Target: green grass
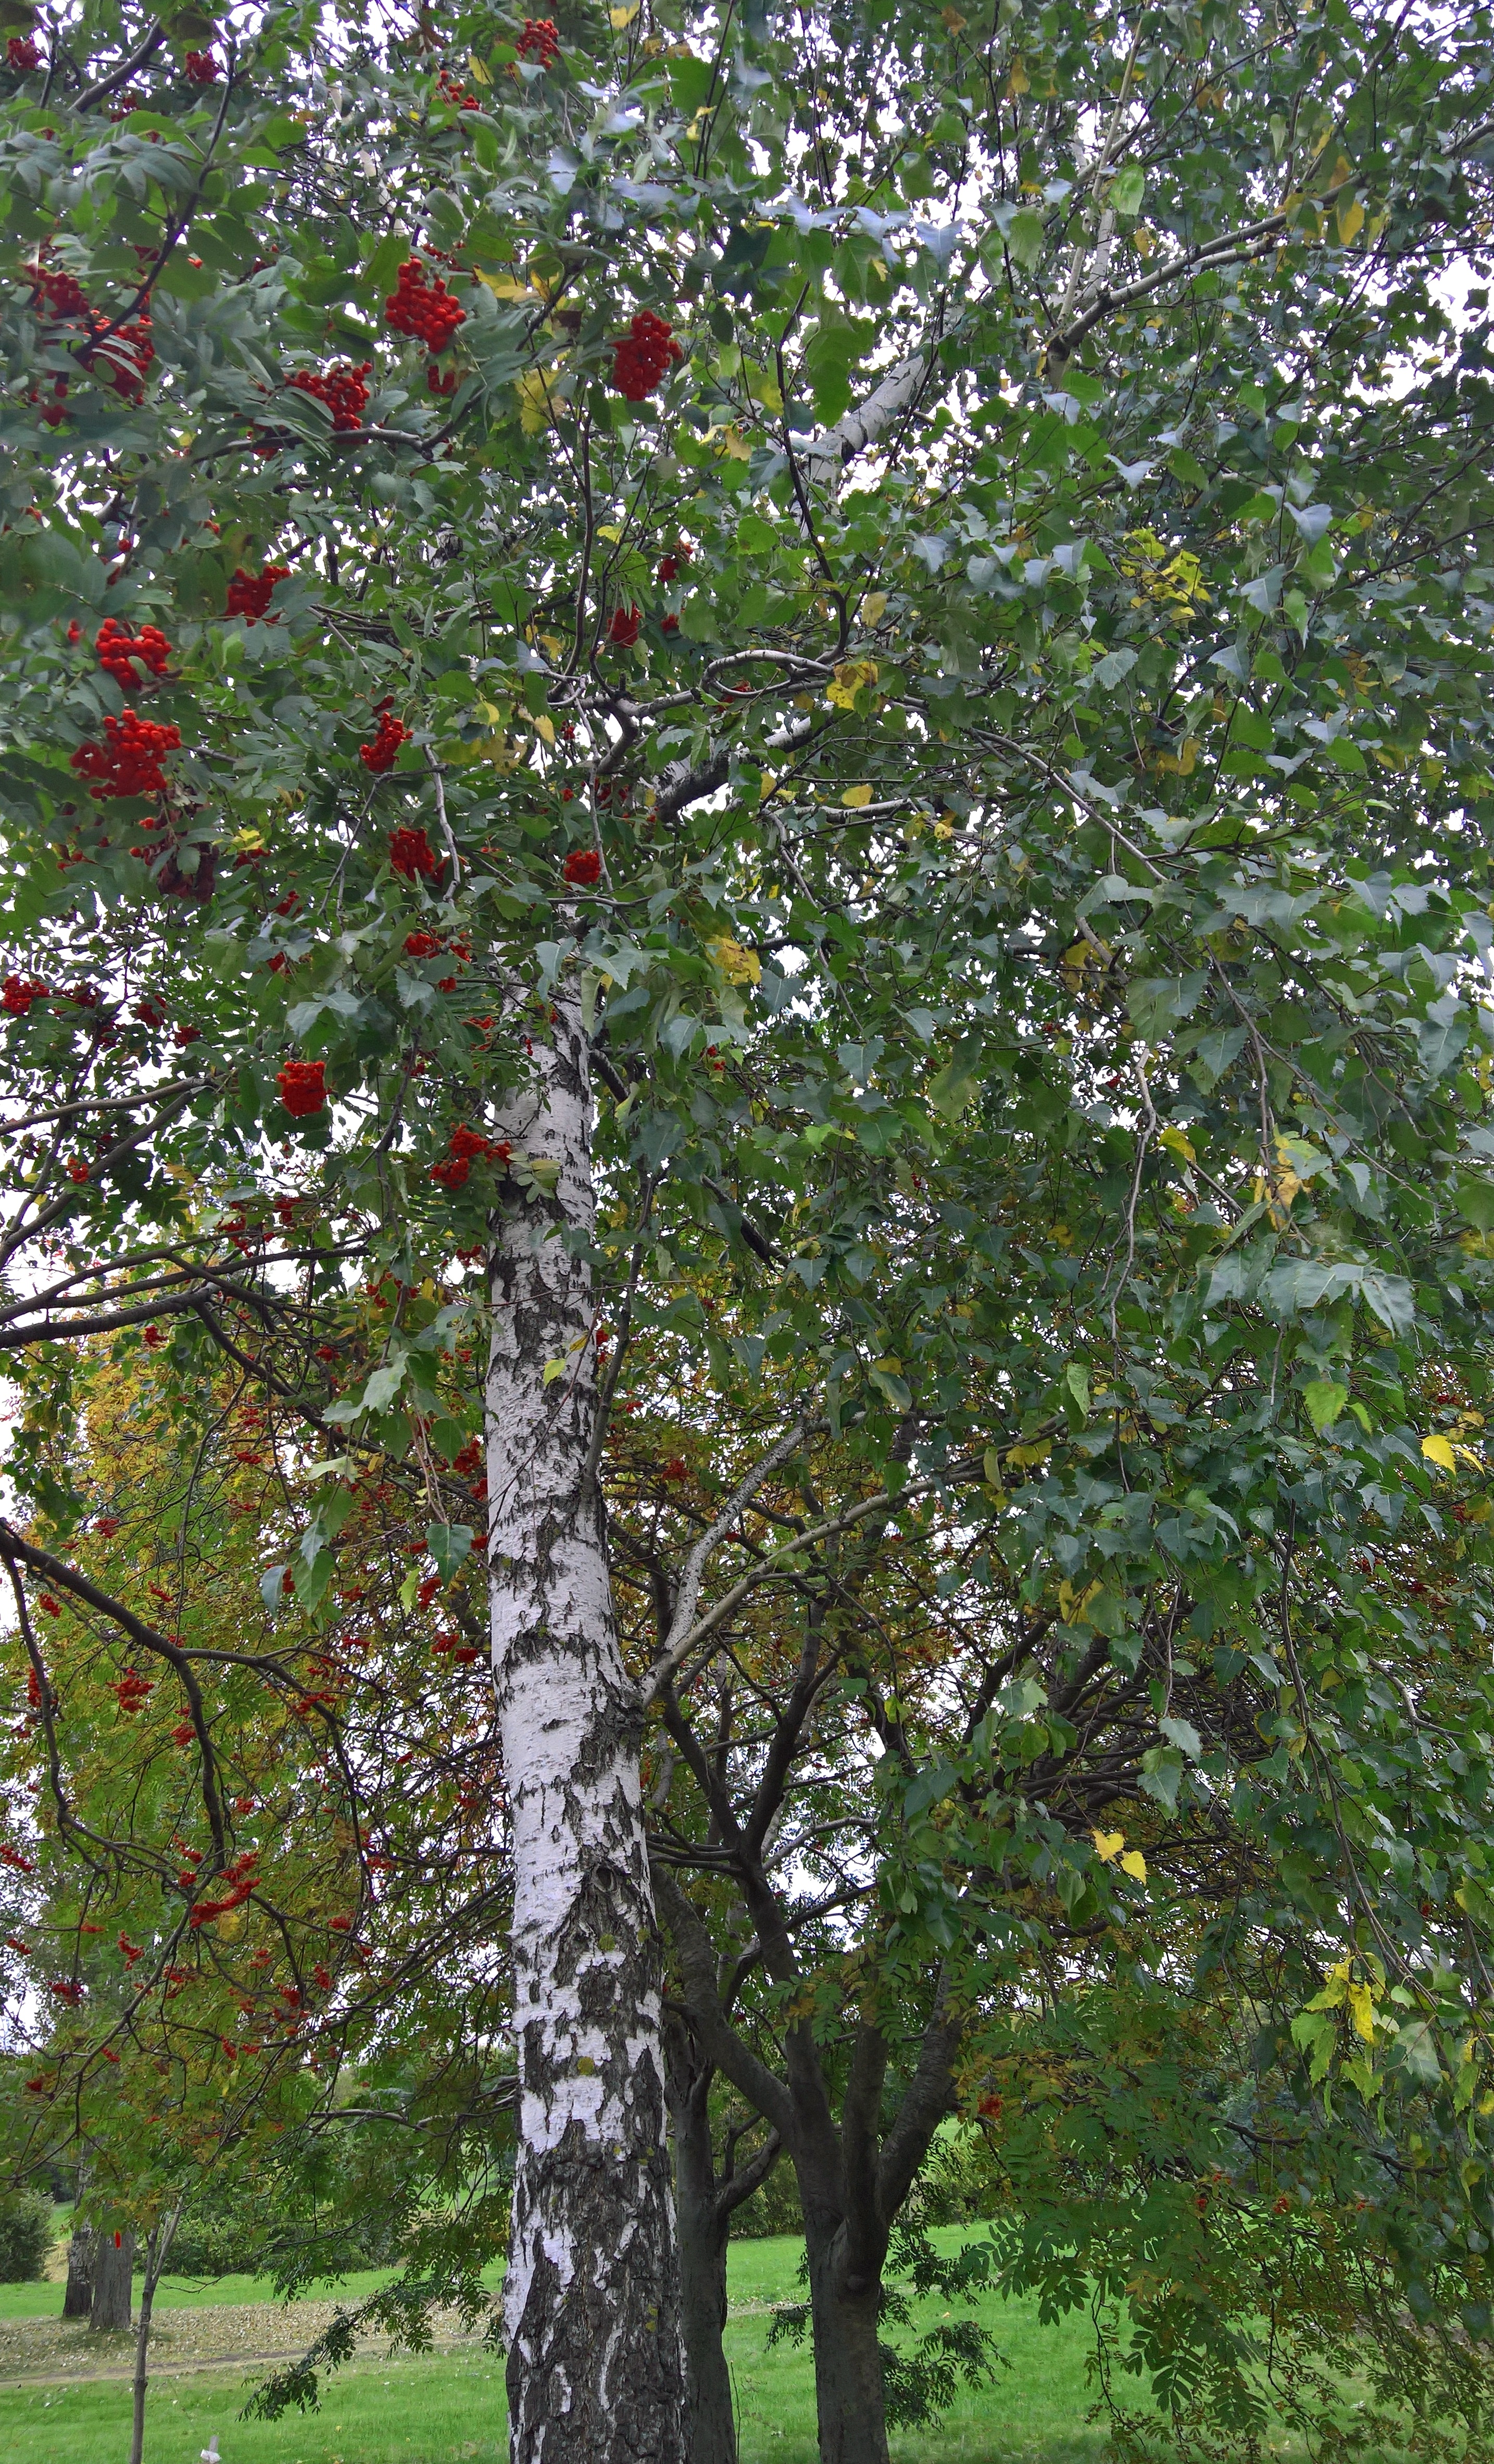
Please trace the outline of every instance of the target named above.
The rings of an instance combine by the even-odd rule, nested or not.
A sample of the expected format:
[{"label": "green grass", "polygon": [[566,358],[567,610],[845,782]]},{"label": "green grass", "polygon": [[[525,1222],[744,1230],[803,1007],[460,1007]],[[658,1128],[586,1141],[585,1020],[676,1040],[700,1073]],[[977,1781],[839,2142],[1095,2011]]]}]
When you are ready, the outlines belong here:
[{"label": "green grass", "polygon": [[[237,2419],[250,2380],[240,2366],[155,2379],[148,2401],[146,2464],[192,2464],[216,2430],[226,2464],[503,2464],[507,2451],[501,2355],[466,2352],[446,2357],[358,2362],[326,2383],[320,2412],[266,2425]],[[1097,2464],[1102,2433],[1086,2423],[1085,2336],[1082,2321],[1045,2330],[1030,2305],[989,2301],[981,2309],[1013,2365],[991,2388],[964,2392],[937,2431],[893,2439],[901,2464]],[[51,2386],[13,2382],[0,2387],[0,2450],[9,2464],[111,2464],[127,2452],[129,2391],[124,2381]],[[726,2342],[737,2395],[743,2464],[815,2464],[813,2373],[808,2346],[767,2349],[768,2318],[749,2314],[733,2320]],[[729,2267],[733,2304],[796,2299],[799,2242],[783,2239],[734,2243]],[[166,2308],[267,2299],[272,2289],[255,2278],[227,2278],[216,2284],[164,2283],[160,2299]],[[0,2316],[57,2315],[61,2287],[5,2287]],[[355,2298],[384,2279],[371,2275],[347,2279],[339,2296]]]}]

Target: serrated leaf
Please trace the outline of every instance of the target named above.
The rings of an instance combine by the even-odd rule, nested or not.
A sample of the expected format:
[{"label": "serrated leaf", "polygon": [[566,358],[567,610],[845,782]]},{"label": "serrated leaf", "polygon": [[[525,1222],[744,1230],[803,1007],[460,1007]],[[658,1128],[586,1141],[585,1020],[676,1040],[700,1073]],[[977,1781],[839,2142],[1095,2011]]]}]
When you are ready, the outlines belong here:
[{"label": "serrated leaf", "polygon": [[450,1582],[471,1551],[474,1533],[471,1527],[433,1522],[427,1529],[428,1549],[444,1582]]}]

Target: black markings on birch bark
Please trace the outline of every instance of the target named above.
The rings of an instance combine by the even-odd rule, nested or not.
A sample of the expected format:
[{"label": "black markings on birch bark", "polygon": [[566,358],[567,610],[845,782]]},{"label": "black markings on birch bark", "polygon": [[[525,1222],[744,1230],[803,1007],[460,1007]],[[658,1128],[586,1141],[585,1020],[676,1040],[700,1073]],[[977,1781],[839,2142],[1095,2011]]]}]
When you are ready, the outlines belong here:
[{"label": "black markings on birch bark", "polygon": [[514,1963],[519,2111],[512,2242],[505,2292],[513,2464],[684,2464],[684,2389],[661,2041],[662,1961],[649,1878],[639,1771],[640,1717],[618,1650],[599,1488],[584,1479],[597,1407],[590,1268],[561,1236],[589,1239],[593,1226],[588,1057],[578,1001],[560,993],[534,1041],[532,1083],[515,1093],[497,1129],[519,1155],[560,1166],[553,1196],[519,1199],[495,1222],[492,1262],[494,1323],[486,1396],[494,1667],[513,1829],[515,1871]]}]

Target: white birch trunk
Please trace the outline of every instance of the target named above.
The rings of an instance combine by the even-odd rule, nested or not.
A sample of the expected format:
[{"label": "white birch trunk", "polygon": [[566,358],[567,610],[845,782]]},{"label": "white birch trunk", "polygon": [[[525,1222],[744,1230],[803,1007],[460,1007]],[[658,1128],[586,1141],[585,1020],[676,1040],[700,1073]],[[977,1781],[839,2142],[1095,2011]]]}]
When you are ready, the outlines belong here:
[{"label": "white birch trunk", "polygon": [[[535,1036],[533,1086],[512,1099],[497,1129],[518,1155],[560,1165],[554,1199],[532,1196],[497,1219],[492,1264],[494,1328],[486,1397],[494,1664],[513,1832],[515,2020],[520,2094],[512,2241],[505,2289],[512,2458],[525,2464],[684,2464],[683,2373],[661,2035],[662,1963],[648,1874],[639,1769],[640,1723],[617,1646],[598,1484],[585,1478],[598,1404],[590,1268],[560,1237],[592,1235],[588,1053],[577,1001],[559,995],[547,1041]],[[557,1359],[564,1372],[544,1384],[545,1363]]]}]

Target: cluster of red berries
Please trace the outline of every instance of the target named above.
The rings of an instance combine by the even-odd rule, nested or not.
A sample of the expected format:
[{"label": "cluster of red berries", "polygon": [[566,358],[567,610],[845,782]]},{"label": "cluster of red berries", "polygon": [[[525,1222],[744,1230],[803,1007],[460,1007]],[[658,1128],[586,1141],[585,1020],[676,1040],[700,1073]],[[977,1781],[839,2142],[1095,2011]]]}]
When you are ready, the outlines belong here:
[{"label": "cluster of red berries", "polygon": [[276,622],[277,618],[267,613],[275,584],[289,577],[289,567],[266,564],[257,575],[251,575],[243,567],[236,568],[229,586],[226,612],[229,617],[243,615],[251,626],[256,621]]},{"label": "cluster of red berries", "polygon": [[614,647],[625,648],[633,646],[638,640],[642,620],[640,608],[634,604],[626,608],[619,606],[613,613],[608,629],[607,639]]},{"label": "cluster of red berries", "polygon": [[519,58],[534,61],[542,69],[547,69],[559,55],[560,42],[557,25],[552,19],[535,20],[526,17],[517,48]]},{"label": "cluster of red berries", "polygon": [[287,1062],[276,1074],[282,1107],[295,1118],[318,1114],[326,1108],[325,1064],[321,1062]]},{"label": "cluster of red berries", "polygon": [[359,758],[367,771],[375,776],[391,770],[401,747],[409,737],[411,731],[387,709],[381,715],[373,741],[359,746]]},{"label": "cluster of red berries", "polygon": [[131,1718],[144,1704],[154,1689],[154,1682],[141,1677],[134,1668],[130,1666],[113,1687],[121,1712]]},{"label": "cluster of red berries", "polygon": [[25,1017],[33,1003],[52,998],[50,988],[39,980],[23,979],[12,974],[6,977],[0,994],[0,1006],[8,1015]]},{"label": "cluster of red berries", "polygon": [[567,856],[562,868],[562,875],[566,883],[574,887],[587,888],[595,886],[601,877],[601,856],[595,849],[576,849]]},{"label": "cluster of red berries", "polygon": [[189,50],[185,56],[184,71],[188,82],[201,87],[208,87],[216,83],[220,75],[220,69],[212,50],[203,51]]},{"label": "cluster of red berries", "polygon": [[289,385],[304,391],[324,404],[330,412],[333,431],[349,432],[359,429],[368,398],[368,387],[363,381],[372,369],[371,362],[357,366],[344,362],[336,363],[324,373],[297,369],[289,380]]},{"label": "cluster of red berries", "polygon": [[443,277],[428,278],[420,257],[412,256],[399,268],[396,292],[384,301],[384,322],[393,330],[423,341],[432,356],[446,348],[462,322],[466,321],[466,313],[448,291]]},{"label": "cluster of red berries", "polygon": [[96,646],[99,666],[124,687],[139,684],[141,668],[157,677],[164,676],[173,647],[158,627],[143,626],[138,634],[131,635],[128,626],[112,617],[106,619],[97,638]]},{"label": "cluster of red berries", "polygon": [[7,50],[8,63],[12,73],[25,76],[33,73],[41,66],[41,55],[33,39],[28,36],[9,38]]},{"label": "cluster of red berries", "polygon": [[[33,285],[33,304],[49,323],[77,323],[96,339],[108,379],[124,398],[135,403],[142,398],[145,378],[155,356],[148,309],[137,319],[113,332],[109,319],[90,306],[76,277],[62,270],[46,267],[38,261],[27,269]],[[42,411],[48,425],[55,425],[64,414],[61,406],[67,390],[67,379],[57,378],[54,388],[56,399]],[[92,364],[93,351],[84,351],[84,363]]]},{"label": "cluster of red berries", "polygon": [[469,1178],[472,1160],[479,1157],[507,1163],[512,1158],[512,1147],[507,1140],[494,1141],[464,1125],[453,1131],[450,1136],[449,1157],[431,1168],[430,1179],[450,1191],[464,1186]]},{"label": "cluster of red berries", "polygon": [[475,110],[481,107],[476,95],[463,90],[460,80],[453,78],[448,71],[444,69],[438,73],[437,82],[439,93],[444,100],[465,110]]},{"label": "cluster of red berries", "polygon": [[434,877],[440,870],[441,862],[430,847],[424,830],[402,826],[389,833],[388,857],[391,869],[412,883],[420,876]]},{"label": "cluster of red berries", "polygon": [[684,359],[682,347],[673,338],[671,325],[646,310],[633,318],[628,335],[615,341],[613,382],[619,391],[630,402],[641,402],[654,392],[667,377],[671,364]]},{"label": "cluster of red berries", "polygon": [[142,720],[132,709],[127,708],[120,718],[104,717],[105,746],[82,745],[74,752],[69,765],[78,776],[98,781],[89,791],[95,800],[154,795],[165,791],[167,783],[161,764],[164,755],[181,746],[180,733],[175,725]]},{"label": "cluster of red berries", "polygon": [[668,584],[678,579],[682,566],[689,563],[692,559],[693,550],[688,541],[678,540],[673,551],[667,553],[661,560],[657,569],[657,580],[662,584]]}]

